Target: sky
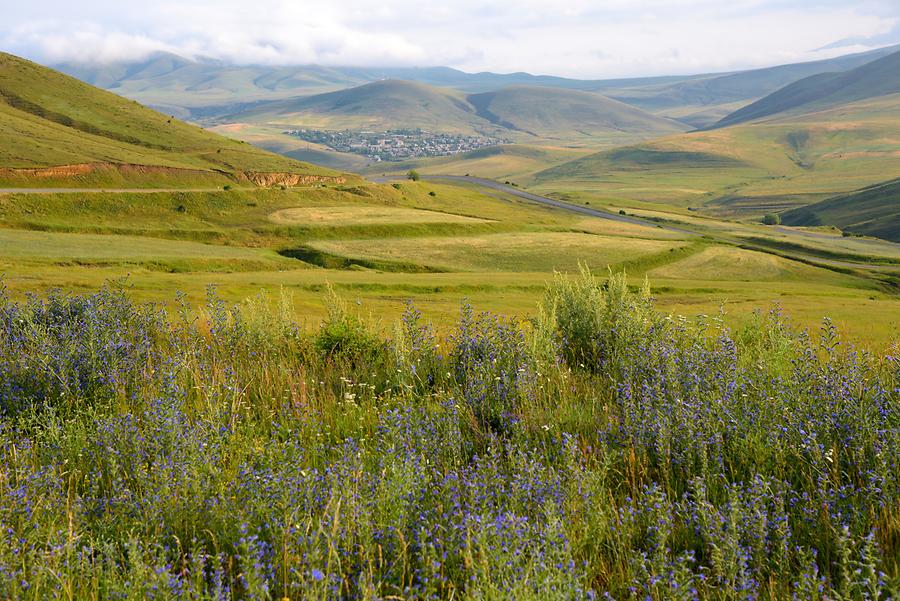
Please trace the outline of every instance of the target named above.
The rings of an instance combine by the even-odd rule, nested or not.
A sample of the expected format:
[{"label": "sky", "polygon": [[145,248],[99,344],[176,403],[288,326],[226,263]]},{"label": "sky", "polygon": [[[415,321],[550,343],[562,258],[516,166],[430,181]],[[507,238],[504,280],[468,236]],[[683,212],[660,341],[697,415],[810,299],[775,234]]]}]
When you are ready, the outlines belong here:
[{"label": "sky", "polygon": [[0,49],[45,63],[138,60],[156,51],[169,51],[188,57],[210,57],[238,64],[374,66],[450,66],[466,71],[525,72],[585,78],[602,78],[728,71],[830,57],[900,42],[900,0],[329,0],[29,0],[0,0]]}]

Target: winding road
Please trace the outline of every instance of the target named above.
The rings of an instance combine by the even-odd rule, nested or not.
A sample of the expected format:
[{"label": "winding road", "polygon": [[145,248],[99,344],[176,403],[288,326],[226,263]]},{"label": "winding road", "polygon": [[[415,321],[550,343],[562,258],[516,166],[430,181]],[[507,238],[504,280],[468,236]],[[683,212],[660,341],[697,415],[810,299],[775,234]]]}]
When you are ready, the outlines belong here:
[{"label": "winding road", "polygon": [[[422,179],[434,181],[450,181],[474,184],[483,187],[500,191],[539,204],[567,211],[610,220],[625,223],[653,227],[657,227],[671,231],[689,235],[699,235],[698,232],[690,230],[639,218],[603,211],[569,203],[522,190],[518,188],[491,180],[476,177],[447,175],[436,175],[434,176],[421,176]],[[377,183],[384,183],[390,181],[406,179],[404,176],[372,178]]]}]

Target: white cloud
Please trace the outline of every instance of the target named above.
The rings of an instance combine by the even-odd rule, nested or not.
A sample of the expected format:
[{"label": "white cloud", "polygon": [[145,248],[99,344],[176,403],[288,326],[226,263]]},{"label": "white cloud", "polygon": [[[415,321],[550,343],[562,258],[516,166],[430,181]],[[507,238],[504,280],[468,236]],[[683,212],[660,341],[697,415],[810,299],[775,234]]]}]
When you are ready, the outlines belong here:
[{"label": "white cloud", "polygon": [[900,22],[900,7],[892,0],[863,0],[856,2],[785,0],[571,0],[385,0],[377,4],[367,0],[161,0],[138,5],[106,0],[47,0],[3,8],[4,18],[0,25],[0,46],[47,62],[134,59],[158,50],[216,58],[239,63],[361,65],[449,65],[467,70],[524,71],[584,77],[600,77],[726,70],[838,55],[847,48],[825,48],[841,39],[876,40]]}]

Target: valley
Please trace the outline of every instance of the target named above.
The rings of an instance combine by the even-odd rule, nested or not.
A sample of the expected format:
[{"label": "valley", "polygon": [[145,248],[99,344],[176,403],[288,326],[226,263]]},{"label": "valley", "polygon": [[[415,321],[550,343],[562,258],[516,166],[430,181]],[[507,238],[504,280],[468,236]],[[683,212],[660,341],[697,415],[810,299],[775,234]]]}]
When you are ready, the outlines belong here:
[{"label": "valley", "polygon": [[[217,283],[222,294],[235,301],[274,286],[292,290],[301,314],[314,322],[323,316],[319,301],[324,281],[353,296],[374,315],[385,316],[410,297],[438,324],[451,322],[463,297],[488,310],[528,314],[542,291],[541,283],[555,271],[574,273],[584,264],[597,272],[626,270],[635,285],[648,277],[661,308],[709,314],[723,310],[735,326],[750,318],[751,309],[779,303],[810,328],[828,313],[856,337],[884,346],[897,338],[900,253],[893,242],[897,201],[885,177],[900,170],[898,95],[882,94],[829,107],[704,130],[631,107],[592,91],[523,85],[471,92],[391,80],[294,99],[264,100],[211,128],[231,139],[164,117],[8,56],[3,97],[37,98],[31,90],[69,85],[80,100],[78,122],[59,98],[54,105],[6,101],[7,127],[29,122],[62,138],[74,131],[92,141],[76,153],[57,143],[66,164],[104,159],[69,175],[52,168],[55,154],[5,159],[0,204],[0,224],[8,234],[0,243],[0,260],[7,288],[15,292],[61,288],[80,291],[123,276],[139,298],[170,302],[176,288],[198,303],[207,283]],[[439,142],[457,145],[450,156],[417,157],[382,149],[417,145],[441,152]],[[113,111],[134,115],[125,135],[114,133]],[[298,156],[335,157],[327,168],[291,159]],[[784,226],[762,226],[759,221],[765,213],[782,213]],[[502,135],[506,144],[468,150],[458,145],[497,142]],[[179,143],[202,149],[166,157]],[[418,183],[405,178],[411,168],[423,174]],[[283,155],[257,150],[239,137]],[[173,131],[160,139],[159,123]],[[874,233],[887,240],[855,237]]]},{"label": "valley", "polygon": [[890,3],[737,2],[489,3],[230,0],[108,5],[91,1],[20,3],[3,10],[0,61],[0,600],[326,601],[883,600],[900,598],[900,50],[900,10]]}]

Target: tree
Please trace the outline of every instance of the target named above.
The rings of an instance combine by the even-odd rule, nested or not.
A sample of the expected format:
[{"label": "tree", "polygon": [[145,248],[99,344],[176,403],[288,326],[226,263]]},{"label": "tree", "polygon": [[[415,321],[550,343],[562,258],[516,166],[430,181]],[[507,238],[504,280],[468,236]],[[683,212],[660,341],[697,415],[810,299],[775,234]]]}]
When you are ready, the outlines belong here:
[{"label": "tree", "polygon": [[762,223],[766,225],[780,225],[781,221],[780,215],[773,213],[768,213],[762,218]]},{"label": "tree", "polygon": [[418,172],[414,170],[410,170],[407,175],[407,179],[414,181],[419,181],[420,180],[420,176]]}]

